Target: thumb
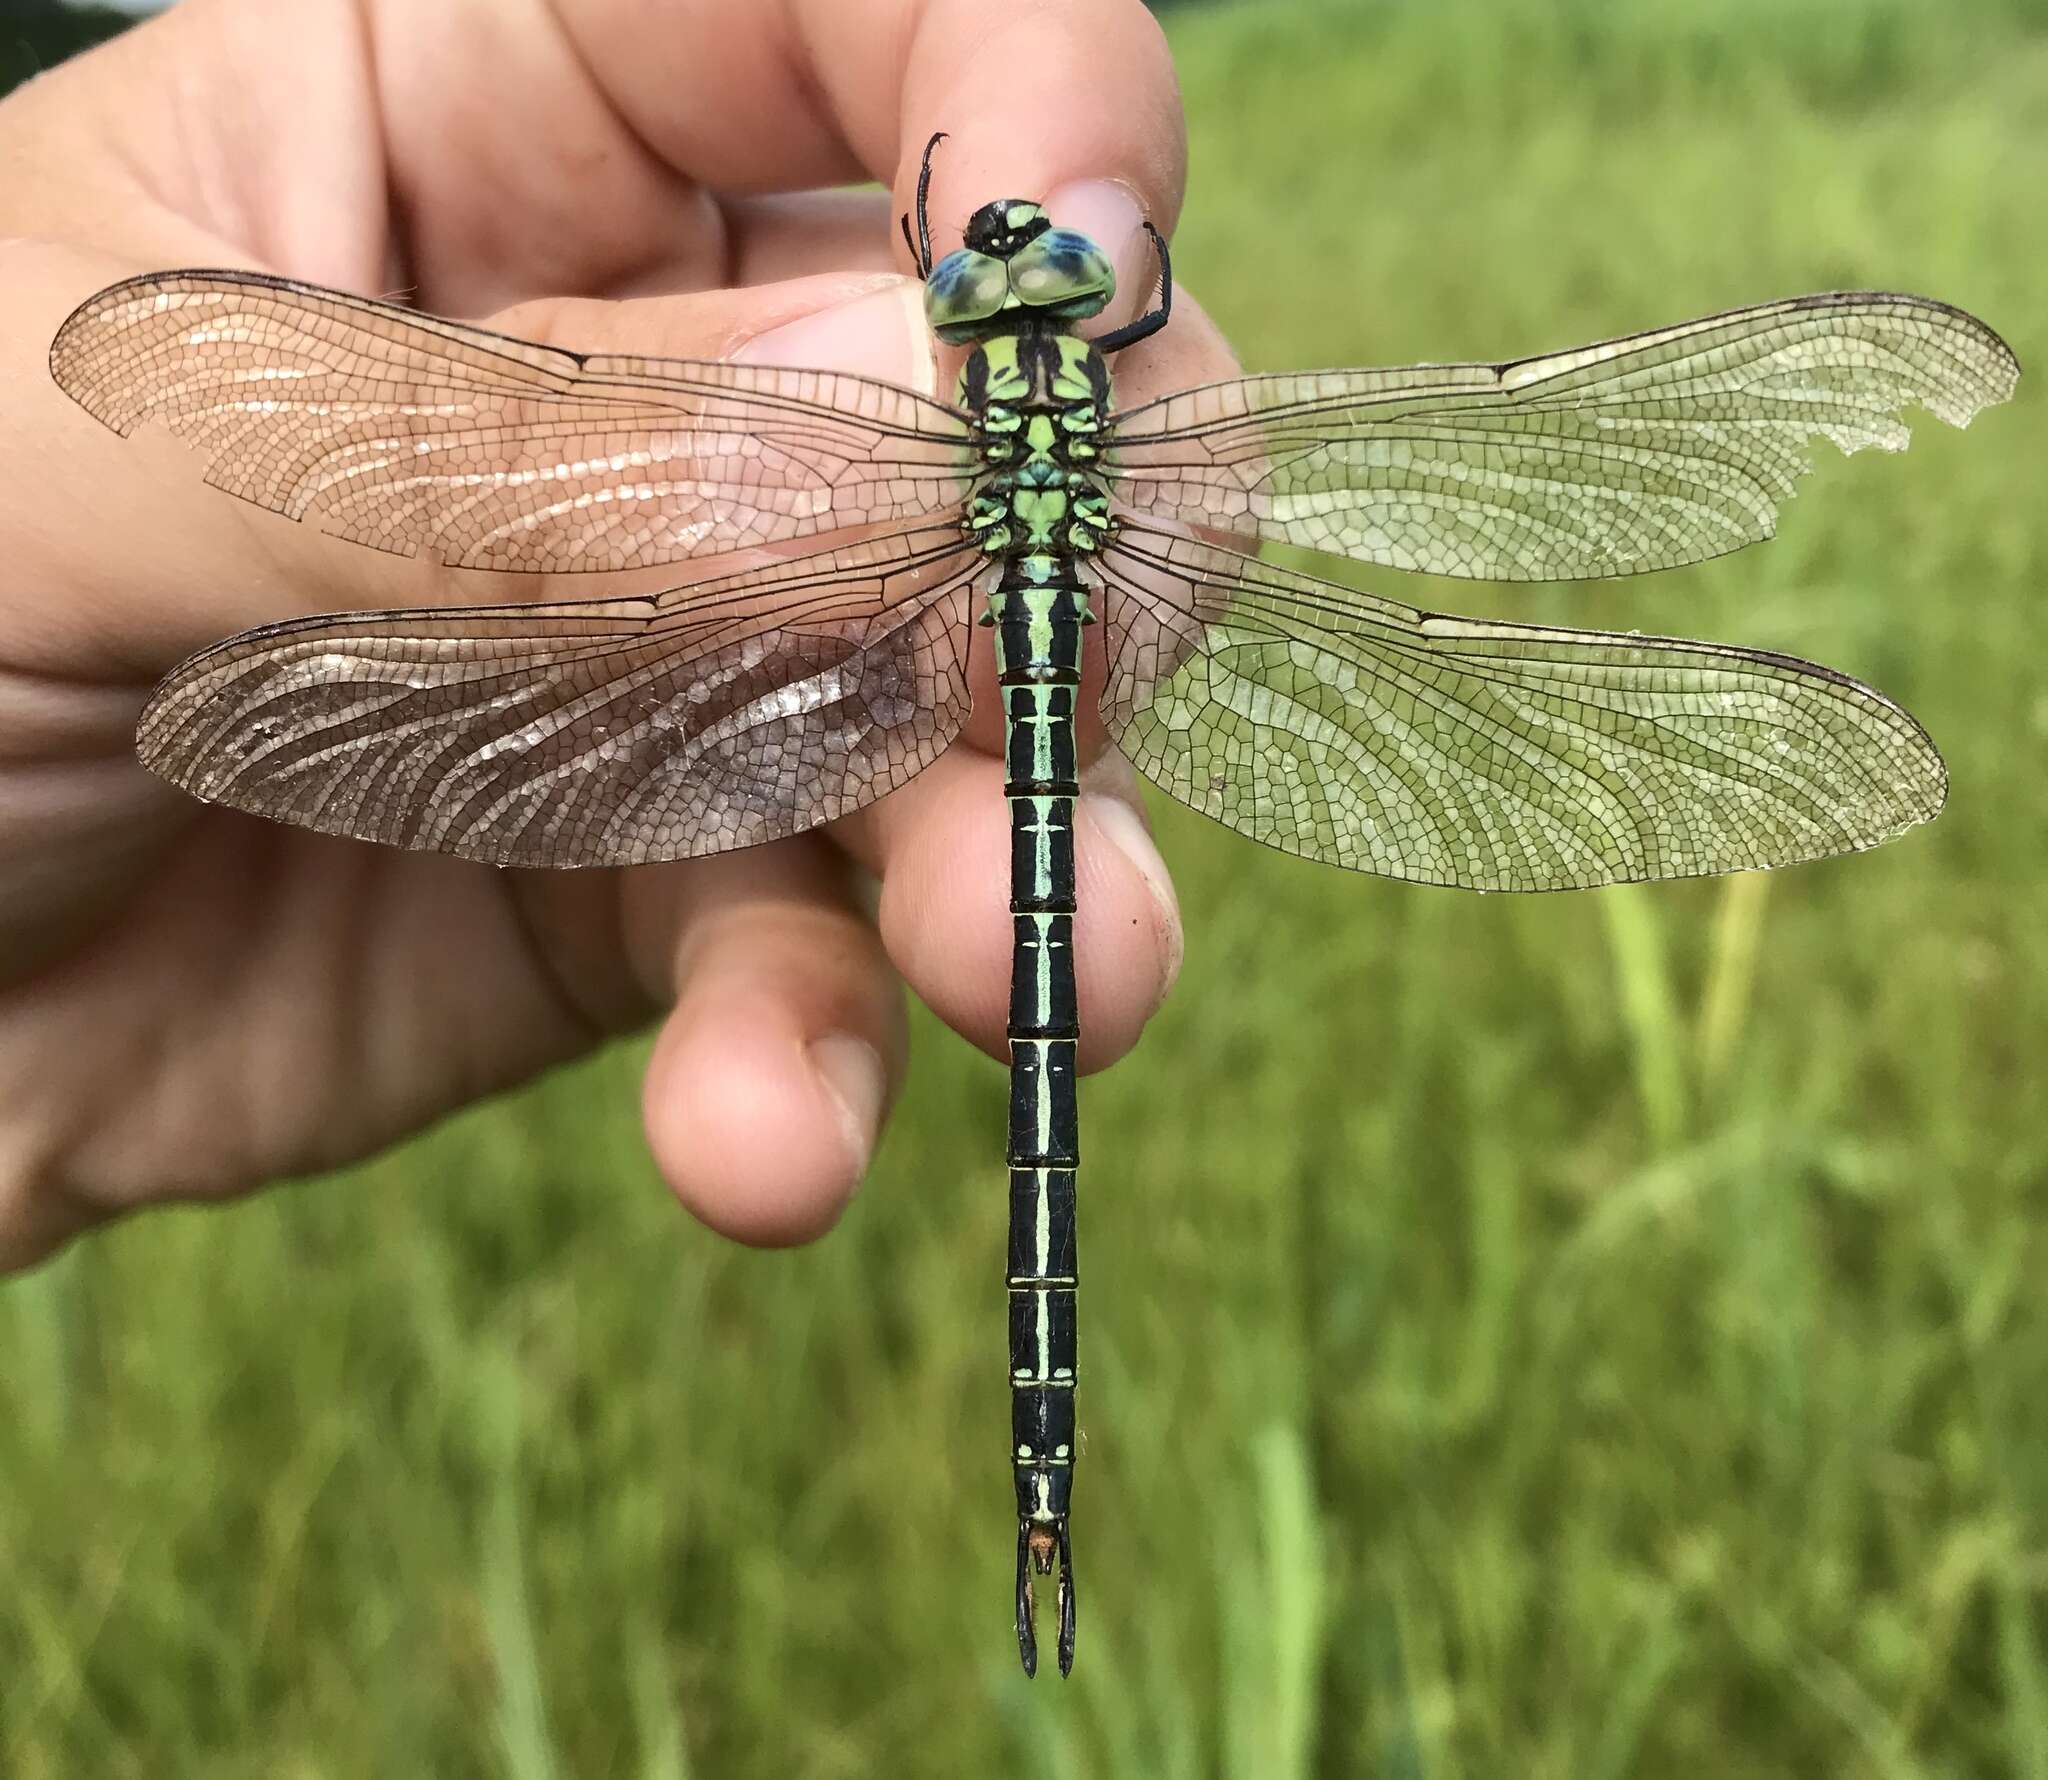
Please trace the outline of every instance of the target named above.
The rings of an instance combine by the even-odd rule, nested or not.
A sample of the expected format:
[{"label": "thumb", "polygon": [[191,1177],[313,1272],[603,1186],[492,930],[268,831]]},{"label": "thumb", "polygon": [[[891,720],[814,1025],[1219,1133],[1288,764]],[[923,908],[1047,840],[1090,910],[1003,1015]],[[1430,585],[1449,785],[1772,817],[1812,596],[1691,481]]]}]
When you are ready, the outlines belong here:
[{"label": "thumb", "polygon": [[937,383],[931,338],[923,318],[921,283],[896,273],[817,274],[774,284],[686,295],[610,300],[571,298],[530,301],[501,312],[480,324],[492,330],[589,354],[600,353],[719,360],[856,373],[930,394]]}]

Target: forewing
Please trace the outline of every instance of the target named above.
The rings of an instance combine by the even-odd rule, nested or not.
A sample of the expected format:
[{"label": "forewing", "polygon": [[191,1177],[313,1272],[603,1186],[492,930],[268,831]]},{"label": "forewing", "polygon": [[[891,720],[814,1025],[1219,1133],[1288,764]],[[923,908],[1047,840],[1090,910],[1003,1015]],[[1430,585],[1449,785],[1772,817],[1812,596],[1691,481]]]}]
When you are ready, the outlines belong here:
[{"label": "forewing", "polygon": [[353,296],[244,272],[179,272],[137,278],[94,295],[64,323],[51,346],[51,372],[67,393],[117,433],[159,423],[206,455],[210,483],[254,503],[361,543],[400,553],[431,553],[451,565],[517,571],[609,571],[952,511],[966,492],[968,424],[957,412],[905,389],[843,373],[623,356],[585,357]]},{"label": "forewing", "polygon": [[195,655],[162,683],[142,717],[137,739],[144,764],[200,798],[315,830],[508,866],[614,866],[698,856],[781,838],[847,814],[907,781],[942,752],[966,717],[967,586],[982,559],[949,527],[897,534],[691,584],[652,598],[310,617],[249,632]]},{"label": "forewing", "polygon": [[1938,813],[1946,771],[1929,737],[1907,713],[1872,689],[1822,667],[1782,655],[1664,638],[1486,622],[1430,613],[1290,572],[1185,538],[1128,525],[1104,557],[1109,658],[1103,715],[1124,753],[1166,792],[1243,834],[1290,853],[1401,879],[1484,890],[1544,890],[1762,868],[1871,847]]},{"label": "forewing", "polygon": [[1899,414],[1916,403],[1956,426],[2012,394],[2019,367],[2005,342],[1974,316],[1918,296],[1850,293],[1799,297],[1519,362],[1257,376],[1175,394],[1122,415],[1111,431],[1118,500],[1140,513],[1249,538],[1283,541],[1397,568],[1500,580],[1565,579],[1662,569],[1701,560],[1773,535],[1778,508],[1810,466],[1813,440],[1898,451],[1909,439]]}]

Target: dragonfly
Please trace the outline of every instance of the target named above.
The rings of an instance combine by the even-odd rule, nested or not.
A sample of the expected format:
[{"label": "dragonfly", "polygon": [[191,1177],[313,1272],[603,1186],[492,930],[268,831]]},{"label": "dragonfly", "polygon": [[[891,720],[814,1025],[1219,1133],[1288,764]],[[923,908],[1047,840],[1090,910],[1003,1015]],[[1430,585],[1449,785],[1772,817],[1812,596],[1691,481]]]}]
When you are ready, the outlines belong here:
[{"label": "dragonfly", "polygon": [[1026,1675],[1039,1663],[1033,1579],[1056,1575],[1058,1669],[1073,1665],[1077,1596],[1069,1522],[1076,1454],[1077,1168],[1074,807],[1084,645],[1103,652],[1100,717],[1110,740],[1165,794],[1278,851],[1419,884],[1531,892],[1767,868],[1874,847],[1935,816],[1947,792],[1940,752],[1900,705],[1847,675],[1780,653],[1658,636],[1453,617],[1258,559],[1260,545],[1284,544],[1400,570],[1510,582],[1617,576],[1687,565],[1768,538],[1821,440],[1844,451],[1903,448],[1911,406],[1959,426],[2014,393],[2018,362],[1984,322],[1929,298],[1871,291],[1798,296],[1517,361],[1250,375],[1119,408],[1109,361],[1170,322],[1174,283],[1163,237],[1144,314],[1091,340],[1077,332],[1116,295],[1110,257],[1031,200],[999,199],[972,213],[960,248],[934,260],[927,203],[937,135],[926,147],[906,237],[937,339],[966,353],[951,402],[844,372],[573,353],[370,299],[244,271],[169,271],[124,281],[85,300],[53,339],[55,381],[107,428],[163,427],[204,454],[213,487],[361,544],[466,569],[571,574],[693,563],[663,592],[298,617],[227,638],[172,670],[138,721],[142,762],[199,799],[326,833],[516,868],[618,867],[704,856],[804,833],[887,795],[941,756],[966,721],[971,639],[989,629],[1003,710],[1012,938],[1007,1145],[1010,1449],[1016,1504],[1015,1634]]}]

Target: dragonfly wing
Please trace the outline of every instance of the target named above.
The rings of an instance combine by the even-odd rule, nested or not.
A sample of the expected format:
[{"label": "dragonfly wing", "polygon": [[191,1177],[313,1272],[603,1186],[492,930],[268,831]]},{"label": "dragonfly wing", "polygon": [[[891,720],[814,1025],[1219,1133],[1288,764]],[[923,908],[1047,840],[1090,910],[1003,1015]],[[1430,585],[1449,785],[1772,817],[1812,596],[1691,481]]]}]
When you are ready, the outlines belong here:
[{"label": "dragonfly wing", "polygon": [[1565,579],[1662,569],[1705,559],[1773,535],[1778,508],[1811,465],[1812,441],[1825,437],[1843,450],[1903,448],[1909,436],[1898,415],[1916,403],[1956,426],[2013,393],[2019,367],[2006,343],[1974,316],[1921,297],[1850,292],[1791,299],[1517,362],[1257,376],[1178,393],[1124,414],[1112,427],[1111,462],[1121,503],[1147,515],[1252,539],[1278,540],[1402,569],[1500,580]]},{"label": "dragonfly wing", "polygon": [[51,345],[51,372],[67,393],[117,433],[159,423],[206,455],[215,487],[358,542],[404,554],[431,552],[453,566],[526,571],[609,571],[953,511],[967,490],[969,423],[956,411],[905,389],[844,373],[622,356],[582,356],[358,297],[239,271],[154,274],[105,289],[71,314]]},{"label": "dragonfly wing", "polygon": [[1485,890],[1557,889],[1770,867],[1873,846],[1936,814],[1945,796],[1946,770],[1931,740],[1908,714],[1866,685],[1786,655],[1663,638],[1477,621],[1432,613],[1306,577],[1177,535],[1128,524],[1099,560],[1109,587],[1106,722],[1125,754],[1164,791],[1243,834],[1290,853],[1407,880]]},{"label": "dragonfly wing", "polygon": [[942,752],[966,717],[967,586],[984,559],[948,527],[896,534],[690,584],[654,597],[310,617],[251,631],[195,655],[164,681],[143,714],[137,740],[145,764],[199,798],[316,830],[508,866],[614,866],[698,856],[784,837],[847,814],[907,781]]}]

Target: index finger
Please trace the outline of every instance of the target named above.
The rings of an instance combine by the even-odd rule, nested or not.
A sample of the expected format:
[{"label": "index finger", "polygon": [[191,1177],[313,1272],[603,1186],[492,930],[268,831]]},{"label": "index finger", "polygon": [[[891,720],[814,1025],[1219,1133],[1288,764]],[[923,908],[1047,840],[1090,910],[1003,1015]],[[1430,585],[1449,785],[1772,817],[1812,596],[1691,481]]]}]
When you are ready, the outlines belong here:
[{"label": "index finger", "polygon": [[[1186,136],[1171,55],[1156,21],[1138,0],[1047,0],[1047,4],[997,9],[988,0],[737,0],[691,11],[688,31],[628,30],[629,0],[575,0],[560,10],[579,51],[624,123],[673,169],[699,185],[727,194],[787,191],[872,177],[891,187],[898,209],[913,207],[921,152],[934,131],[948,134],[930,192],[934,239],[956,240],[963,221],[980,204],[1001,196],[1051,200],[1073,183],[1104,181],[1129,191],[1135,213],[1127,228],[1141,245],[1137,215],[1167,231],[1178,214],[1186,170]],[[1122,274],[1145,254],[1130,241],[1102,240]]]},{"label": "index finger", "polygon": [[[1076,181],[1108,181],[1134,194],[1143,217],[1168,234],[1178,214],[1186,172],[1185,126],[1170,56],[1156,21],[1140,5],[1061,5],[997,14],[968,0],[932,0],[903,71],[894,191],[905,208],[914,200],[918,165],[928,134],[942,129],[949,136],[933,168],[930,206],[934,232],[954,238],[967,215],[984,202],[1009,197],[1050,201],[1058,221],[1058,193]],[[1103,240],[1123,271],[1125,240]]]},{"label": "index finger", "polygon": [[626,122],[675,169],[716,190],[738,193],[798,189],[872,176],[891,186],[901,207],[911,203],[922,147],[935,130],[951,136],[933,187],[933,221],[953,228],[990,196],[1042,196],[1071,180],[1102,177],[1130,185],[1162,230],[1178,215],[1187,150],[1178,89],[1164,36],[1140,0],[1049,0],[1027,7],[992,7],[987,0],[781,0],[728,0],[689,11],[690,30],[648,32],[643,8],[629,0],[573,0],[560,11],[589,66]]}]

